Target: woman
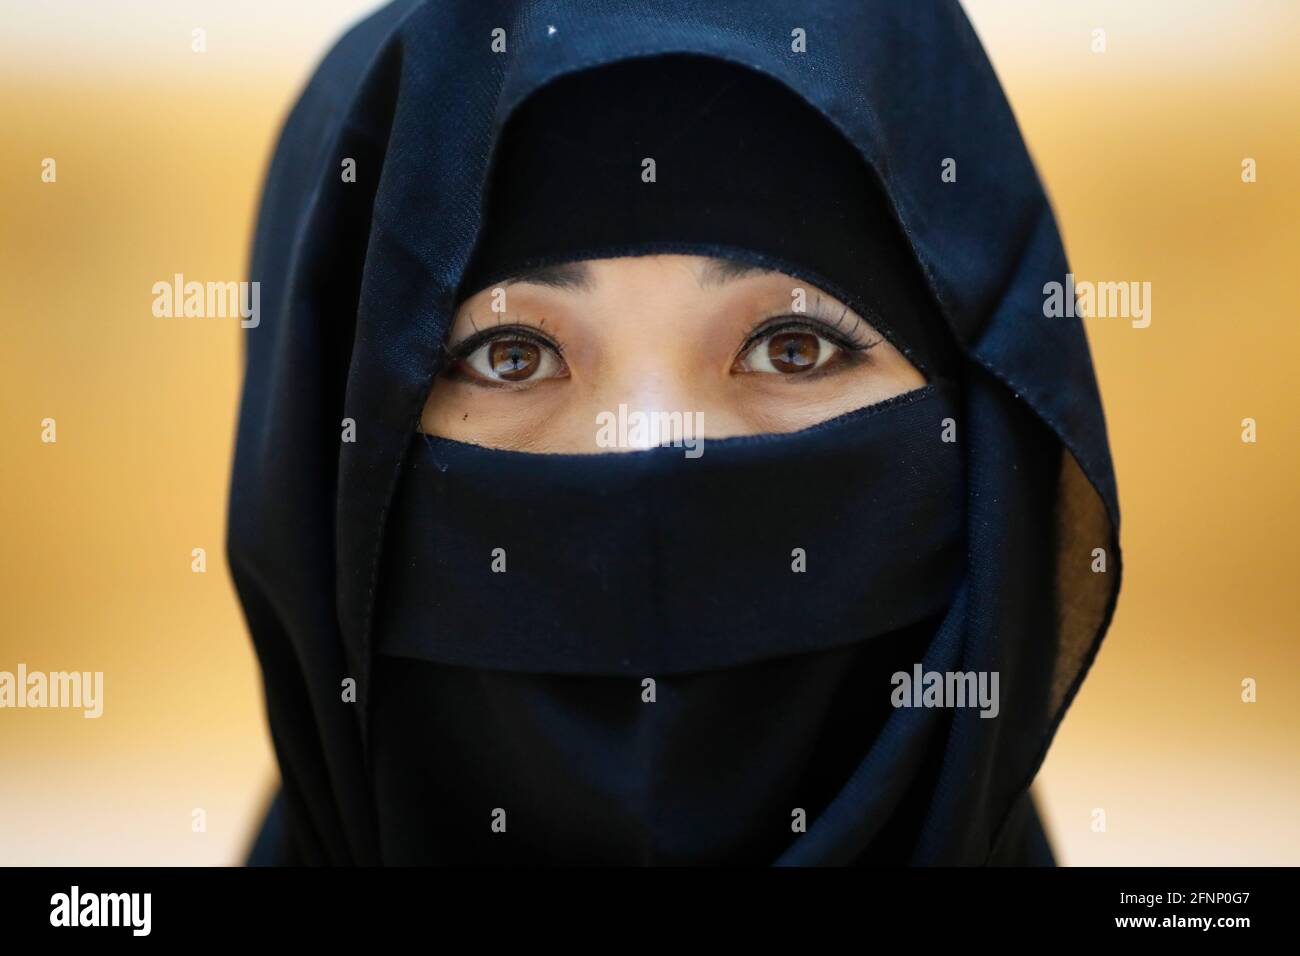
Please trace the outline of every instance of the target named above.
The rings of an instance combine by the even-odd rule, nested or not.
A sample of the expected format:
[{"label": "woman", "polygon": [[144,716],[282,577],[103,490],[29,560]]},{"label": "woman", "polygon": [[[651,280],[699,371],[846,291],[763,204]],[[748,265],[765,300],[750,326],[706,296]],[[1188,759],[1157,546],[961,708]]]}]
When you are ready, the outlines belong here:
[{"label": "woman", "polygon": [[283,785],[251,858],[254,863],[1051,864],[1052,856],[1027,789],[1107,626],[1119,587],[1118,510],[1099,399],[1079,321],[1044,318],[1041,287],[1068,272],[1053,218],[995,79],[956,3],[922,13],[883,3],[792,14],[782,5],[685,3],[553,11],[394,3],[355,29],[328,57],[289,120],[271,168],[253,257],[265,312],[250,344],[231,503],[230,560],[262,665]]}]

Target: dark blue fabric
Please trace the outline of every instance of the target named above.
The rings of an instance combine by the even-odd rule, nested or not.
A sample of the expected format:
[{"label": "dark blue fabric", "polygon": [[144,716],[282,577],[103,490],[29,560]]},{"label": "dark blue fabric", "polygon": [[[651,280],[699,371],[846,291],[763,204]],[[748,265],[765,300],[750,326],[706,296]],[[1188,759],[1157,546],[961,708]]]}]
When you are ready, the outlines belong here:
[{"label": "dark blue fabric", "polygon": [[[894,758],[893,735],[906,740],[907,762],[892,765],[882,788],[896,805],[867,816],[868,832],[835,848],[877,862],[907,862],[898,842],[883,850],[878,833],[916,827],[924,804],[905,805],[906,793],[944,715],[891,708],[891,677],[925,658],[937,628],[959,634],[964,618],[951,607],[964,567],[964,475],[960,447],[940,440],[943,420],[959,416],[957,388],[938,382],[793,433],[707,440],[698,459],[675,447],[596,454],[533,454],[491,449],[423,435],[414,437],[392,514],[380,589],[371,741],[384,860],[399,863],[509,863],[769,864],[796,848],[795,815],[816,821],[861,763]],[[504,836],[487,825],[498,807],[508,815]]]},{"label": "dark blue fabric", "polygon": [[[696,460],[672,445],[643,451],[564,455],[500,451],[423,435],[415,437],[394,509],[378,630],[382,651],[484,670],[658,677],[737,665],[860,642],[945,612],[962,572],[964,493],[960,448],[939,440],[943,419],[958,416],[956,391],[947,383],[930,385],[789,435],[709,439]],[[491,573],[488,557],[496,546],[509,554],[508,573]],[[800,546],[814,573],[791,574],[792,551]]]},{"label": "dark blue fabric", "polygon": [[[327,57],[289,117],[267,177],[250,274],[261,283],[262,323],[250,332],[230,503],[228,546],[231,567],[264,673],[270,726],[282,772],[284,821],[296,858],[306,863],[385,863],[380,817],[395,811],[376,799],[371,728],[378,595],[388,519],[478,228],[495,143],[517,104],[558,76],[616,61],[669,53],[707,55],[768,75],[796,92],[856,146],[890,203],[962,356],[959,426],[965,478],[965,570],[950,609],[926,650],[926,662],[964,670],[999,670],[1003,713],[994,721],[969,712],[900,711],[860,748],[865,755],[803,834],[773,863],[852,863],[891,840],[890,858],[924,865],[1044,861],[1025,793],[1108,625],[1119,587],[1118,502],[1100,401],[1081,321],[1043,316],[1042,286],[1068,272],[1054,217],[990,64],[956,1],[779,4],[773,0],[608,0],[602,3],[403,3],[388,6],[349,33]],[[506,29],[507,52],[491,52],[491,30]],[[341,684],[351,677],[359,684],[356,703],[343,700]],[[957,159],[957,183],[942,181],[941,162]],[[340,443],[342,419],[356,422],[356,442]],[[806,30],[807,53],[790,50],[794,28]],[[341,181],[343,159],[356,160],[357,182]],[[1094,549],[1105,549],[1106,571],[1093,572]],[[888,783],[899,772],[912,783],[902,792]],[[901,821],[878,833],[883,813]]]}]

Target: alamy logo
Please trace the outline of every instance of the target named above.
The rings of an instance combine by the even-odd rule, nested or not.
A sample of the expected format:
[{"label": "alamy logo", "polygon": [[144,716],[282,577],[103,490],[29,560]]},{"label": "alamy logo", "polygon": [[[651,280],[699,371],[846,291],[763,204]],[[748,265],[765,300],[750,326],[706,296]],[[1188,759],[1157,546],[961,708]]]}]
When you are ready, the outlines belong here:
[{"label": "alamy logo", "polygon": [[103,711],[103,672],[54,672],[28,671],[25,663],[18,663],[17,672],[0,671],[0,708],[82,708],[84,718],[99,718]]},{"label": "alamy logo", "polygon": [[957,708],[976,707],[981,709],[980,718],[995,718],[999,712],[999,672],[924,671],[920,663],[914,665],[912,673],[900,671],[892,674],[891,681],[895,688],[891,695],[891,702],[895,708],[911,707]]},{"label": "alamy logo", "polygon": [[183,274],[176,273],[171,283],[164,281],[155,282],[151,290],[154,296],[151,313],[158,318],[196,317],[201,318],[240,318],[242,328],[256,328],[260,322],[260,283],[243,281],[212,282],[185,281]]},{"label": "alamy logo", "polygon": [[1068,273],[1064,283],[1052,281],[1043,285],[1044,302],[1043,315],[1049,318],[1069,317],[1092,318],[1130,318],[1133,328],[1147,328],[1151,323],[1151,282],[1076,282],[1074,274]]},{"label": "alamy logo", "polygon": [[596,439],[598,447],[644,449],[660,446],[683,447],[687,458],[699,458],[703,452],[703,412],[629,411],[627,404],[619,404],[617,412],[602,411],[595,417],[598,428]]},{"label": "alamy logo", "polygon": [[50,925],[57,927],[131,927],[134,936],[148,936],[151,930],[151,893],[81,893],[77,885],[73,885],[68,893],[56,893],[51,898]]}]

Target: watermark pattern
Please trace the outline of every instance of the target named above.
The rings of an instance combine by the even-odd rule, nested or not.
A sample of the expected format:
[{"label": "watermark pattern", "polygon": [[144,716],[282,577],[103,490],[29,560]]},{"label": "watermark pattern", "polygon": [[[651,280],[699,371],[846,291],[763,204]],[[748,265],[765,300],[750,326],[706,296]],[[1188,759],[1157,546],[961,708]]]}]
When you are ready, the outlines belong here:
[{"label": "watermark pattern", "polygon": [[0,708],[65,709],[81,708],[86,719],[98,719],[103,713],[103,672],[58,672],[28,671],[25,663],[18,663],[16,672],[0,671]]},{"label": "watermark pattern", "polygon": [[703,455],[704,429],[703,412],[655,411],[629,410],[627,404],[619,404],[617,412],[603,411],[596,415],[597,430],[596,443],[600,448],[619,448],[646,449],[654,447],[684,447],[686,458],[697,459]]},{"label": "watermark pattern", "polygon": [[999,695],[999,671],[951,671],[945,672],[925,671],[919,662],[910,674],[904,671],[895,672],[890,679],[894,689],[891,695],[891,703],[895,708],[910,707],[956,708],[979,707],[981,718],[996,718],[1000,710]]},{"label": "watermark pattern", "polygon": [[247,329],[256,328],[260,323],[260,281],[212,281],[206,282],[186,281],[182,273],[175,273],[172,282],[156,281],[151,288],[154,297],[151,314],[160,318],[194,317],[201,318],[240,318],[242,327]]},{"label": "watermark pattern", "polygon": [[1073,273],[1068,273],[1064,283],[1052,281],[1043,285],[1044,298],[1043,315],[1049,318],[1129,318],[1133,328],[1147,328],[1151,323],[1151,282],[1077,282]]}]

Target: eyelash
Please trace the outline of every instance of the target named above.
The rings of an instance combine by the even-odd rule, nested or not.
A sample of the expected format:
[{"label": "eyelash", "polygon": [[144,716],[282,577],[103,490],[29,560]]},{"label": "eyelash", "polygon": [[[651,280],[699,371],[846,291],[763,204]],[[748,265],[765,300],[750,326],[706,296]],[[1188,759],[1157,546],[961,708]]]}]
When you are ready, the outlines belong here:
[{"label": "eyelash", "polygon": [[552,349],[558,355],[562,357],[564,352],[563,346],[540,331],[540,327],[521,323],[496,325],[477,331],[449,349],[447,355],[447,362],[457,361],[472,353],[481,346],[496,339],[506,337],[517,339],[525,339],[533,344]]},{"label": "eyelash", "polygon": [[783,331],[798,330],[823,337],[846,353],[859,356],[882,342],[879,338],[869,341],[860,336],[844,330],[840,326],[849,312],[846,306],[839,318],[833,322],[826,316],[805,313],[801,314],[784,313],[759,320],[747,333],[735,357],[735,361],[747,354],[762,340]]}]

